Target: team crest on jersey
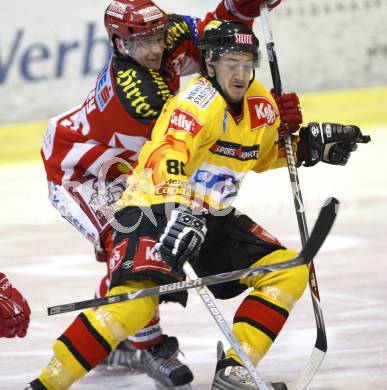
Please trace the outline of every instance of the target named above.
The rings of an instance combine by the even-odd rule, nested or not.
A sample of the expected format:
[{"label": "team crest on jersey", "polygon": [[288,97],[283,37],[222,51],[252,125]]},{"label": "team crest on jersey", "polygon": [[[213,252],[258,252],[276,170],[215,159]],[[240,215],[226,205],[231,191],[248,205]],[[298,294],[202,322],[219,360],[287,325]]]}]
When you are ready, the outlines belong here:
[{"label": "team crest on jersey", "polygon": [[209,149],[211,153],[230,158],[236,159],[240,161],[257,160],[259,153],[259,145],[245,146],[240,145],[235,143],[218,140],[213,146]]},{"label": "team crest on jersey", "polygon": [[200,130],[204,126],[201,122],[197,120],[195,116],[181,109],[178,108],[173,111],[170,121],[168,129],[173,131],[182,132],[186,132],[194,137]]},{"label": "team crest on jersey", "polygon": [[110,60],[107,65],[102,70],[97,81],[96,90],[96,99],[98,107],[101,112],[105,109],[109,102],[114,96],[114,90],[111,79],[109,70]]},{"label": "team crest on jersey", "polygon": [[248,105],[250,114],[251,122],[251,128],[253,132],[263,127],[269,127],[273,125],[279,115],[278,111],[275,109],[270,100],[264,97],[260,96],[261,97],[248,97]]},{"label": "team crest on jersey", "polygon": [[185,99],[191,101],[199,108],[203,110],[210,104],[215,97],[217,93],[216,89],[212,87],[209,83],[203,80],[198,80],[193,86],[182,93],[179,100]]}]

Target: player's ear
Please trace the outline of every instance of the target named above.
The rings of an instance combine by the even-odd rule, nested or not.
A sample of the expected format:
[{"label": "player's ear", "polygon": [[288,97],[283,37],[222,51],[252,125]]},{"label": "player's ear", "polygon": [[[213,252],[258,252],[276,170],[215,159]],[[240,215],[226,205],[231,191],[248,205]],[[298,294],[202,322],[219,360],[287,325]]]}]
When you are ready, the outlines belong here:
[{"label": "player's ear", "polygon": [[115,37],[114,40],[115,47],[116,47],[120,54],[124,55],[127,54],[126,51],[125,47],[121,38],[117,37]]},{"label": "player's ear", "polygon": [[210,61],[206,59],[206,65],[207,73],[209,77],[214,77],[215,75],[215,68],[213,62],[210,62]]}]

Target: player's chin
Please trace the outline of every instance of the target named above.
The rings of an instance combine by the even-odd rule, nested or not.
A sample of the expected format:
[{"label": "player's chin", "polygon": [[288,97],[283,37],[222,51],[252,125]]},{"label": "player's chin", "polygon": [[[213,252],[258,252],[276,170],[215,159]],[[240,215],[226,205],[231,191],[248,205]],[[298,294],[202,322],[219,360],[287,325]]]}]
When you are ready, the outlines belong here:
[{"label": "player's chin", "polygon": [[248,89],[244,86],[234,86],[230,88],[229,95],[230,98],[233,103],[237,103],[240,102],[243,98],[247,90]]},{"label": "player's chin", "polygon": [[152,69],[155,70],[159,70],[161,67],[162,57],[154,59],[148,59],[148,60],[146,64],[147,67]]}]

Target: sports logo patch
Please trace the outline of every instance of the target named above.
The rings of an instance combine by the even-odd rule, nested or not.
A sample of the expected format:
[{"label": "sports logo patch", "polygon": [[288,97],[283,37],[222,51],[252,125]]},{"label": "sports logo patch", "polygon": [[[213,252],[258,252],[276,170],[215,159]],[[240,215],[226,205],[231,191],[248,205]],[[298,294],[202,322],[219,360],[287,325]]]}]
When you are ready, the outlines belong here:
[{"label": "sports logo patch", "polygon": [[109,263],[109,267],[110,273],[111,273],[118,268],[122,261],[125,257],[128,243],[128,239],[127,239],[122,242],[113,248],[112,253],[110,257]]},{"label": "sports logo patch", "polygon": [[104,68],[101,72],[98,79],[96,87],[96,99],[98,107],[101,112],[105,109],[109,102],[114,96],[114,91],[111,80],[110,76],[109,67],[110,61]]},{"label": "sports logo patch", "polygon": [[248,105],[250,114],[251,122],[251,128],[253,132],[263,127],[269,127],[273,125],[279,115],[278,111],[275,109],[270,100],[264,97],[248,97]]},{"label": "sports logo patch", "polygon": [[213,20],[207,24],[204,31],[206,31],[212,29],[217,29],[222,23],[221,21],[217,20]]},{"label": "sports logo patch", "polygon": [[203,126],[201,122],[197,120],[195,116],[181,109],[176,108],[172,114],[169,125],[169,130],[180,132],[185,132],[189,133],[193,137],[200,131]]},{"label": "sports logo patch", "polygon": [[208,83],[203,80],[198,80],[193,86],[182,93],[179,100],[185,99],[191,101],[199,108],[203,110],[210,104],[215,97],[217,93],[216,89],[214,88]]},{"label": "sports logo patch", "polygon": [[109,6],[106,12],[108,15],[119,18],[119,19],[123,20],[123,15],[124,15],[126,10],[126,6],[123,4],[117,1],[112,1],[112,2]]},{"label": "sports logo patch", "polygon": [[201,169],[198,169],[193,176],[195,182],[204,186],[207,188],[213,189],[215,186],[219,187],[219,184],[222,184],[222,187],[220,187],[219,192],[222,192],[224,187],[231,186],[236,187],[234,186],[239,185],[239,180],[232,175],[225,173],[213,173],[209,171]]},{"label": "sports logo patch", "polygon": [[170,268],[168,264],[162,259],[160,254],[155,248],[156,241],[150,237],[139,237],[138,247],[134,259],[133,270],[134,272],[151,270],[166,273],[170,273]]},{"label": "sports logo patch", "polygon": [[230,158],[236,159],[240,161],[257,160],[259,153],[259,145],[245,146],[240,145],[235,143],[218,140],[213,146],[209,149],[211,153]]},{"label": "sports logo patch", "polygon": [[251,34],[247,34],[235,33],[235,43],[239,44],[243,44],[252,45],[253,43],[253,37]]},{"label": "sports logo patch", "polygon": [[163,16],[163,14],[158,7],[154,6],[149,6],[151,7],[146,7],[148,8],[138,10],[139,13],[143,16],[144,20],[146,23],[153,20],[162,18]]}]

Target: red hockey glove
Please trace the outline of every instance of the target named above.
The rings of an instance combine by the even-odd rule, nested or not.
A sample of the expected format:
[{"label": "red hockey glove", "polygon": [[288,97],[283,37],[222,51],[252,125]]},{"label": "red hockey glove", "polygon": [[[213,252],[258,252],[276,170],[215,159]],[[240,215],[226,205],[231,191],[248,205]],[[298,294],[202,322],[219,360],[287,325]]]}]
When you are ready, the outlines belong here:
[{"label": "red hockey glove", "polygon": [[227,13],[231,14],[235,17],[243,21],[251,19],[260,16],[260,6],[262,3],[267,2],[269,11],[271,10],[280,4],[281,0],[222,0],[215,11],[218,18],[221,19],[229,19]]},{"label": "red hockey glove", "polygon": [[299,99],[296,93],[285,93],[280,96],[276,96],[272,90],[271,92],[277,104],[279,110],[280,116],[281,121],[284,126],[280,129],[280,133],[287,130],[293,133],[297,131],[300,127],[303,121],[301,112]]},{"label": "red hockey glove", "polygon": [[29,323],[30,309],[27,302],[19,292],[17,289],[13,288],[7,277],[2,273],[0,273],[0,337],[5,337],[10,338],[18,336],[19,337],[25,337]]}]

